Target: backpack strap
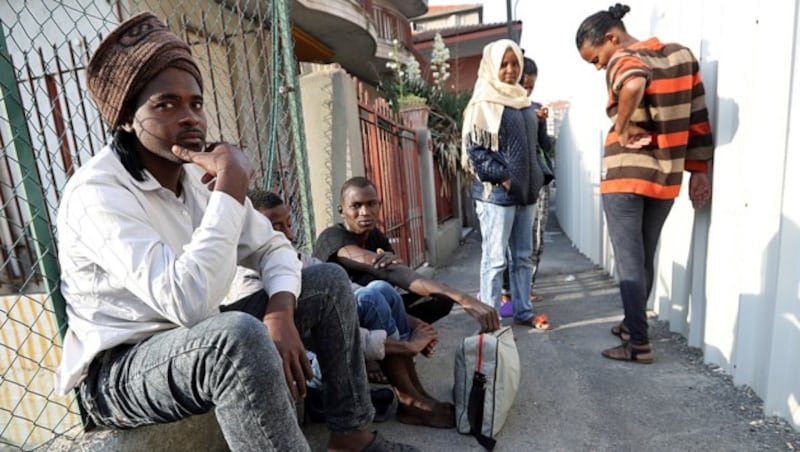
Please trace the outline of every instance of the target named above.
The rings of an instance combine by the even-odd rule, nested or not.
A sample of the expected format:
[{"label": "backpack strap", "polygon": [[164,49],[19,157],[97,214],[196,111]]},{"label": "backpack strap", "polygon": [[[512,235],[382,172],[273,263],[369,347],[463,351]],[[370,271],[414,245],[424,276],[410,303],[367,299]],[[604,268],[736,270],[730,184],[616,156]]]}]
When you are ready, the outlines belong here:
[{"label": "backpack strap", "polygon": [[471,433],[483,447],[490,451],[495,447],[496,440],[482,434],[481,429],[483,421],[485,394],[486,376],[481,371],[483,356],[483,352],[484,334],[481,334],[479,340],[477,361],[476,369],[473,376],[472,386],[470,391],[467,410],[467,415]]}]

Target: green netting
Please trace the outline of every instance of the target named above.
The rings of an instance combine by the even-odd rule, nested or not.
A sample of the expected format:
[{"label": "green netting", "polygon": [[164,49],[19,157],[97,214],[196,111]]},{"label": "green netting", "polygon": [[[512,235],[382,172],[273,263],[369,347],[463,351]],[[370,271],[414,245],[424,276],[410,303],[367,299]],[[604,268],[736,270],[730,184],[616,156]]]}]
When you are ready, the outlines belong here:
[{"label": "green netting", "polygon": [[210,141],[227,141],[238,144],[252,160],[258,172],[251,185],[276,191],[290,203],[300,248],[309,246],[314,236],[311,213],[297,79],[286,0],[262,1],[199,1],[167,0],[96,2],[37,0],[10,0],[0,4],[0,233],[0,444],[30,451],[60,436],[74,436],[80,432],[81,420],[73,397],[60,397],[53,391],[53,373],[60,360],[60,333],[63,329],[63,304],[57,290],[58,274],[53,225],[60,194],[71,174],[101,149],[110,137],[87,93],[84,72],[85,63],[102,38],[123,19],[143,10],[153,11],[190,44],[203,73]]}]

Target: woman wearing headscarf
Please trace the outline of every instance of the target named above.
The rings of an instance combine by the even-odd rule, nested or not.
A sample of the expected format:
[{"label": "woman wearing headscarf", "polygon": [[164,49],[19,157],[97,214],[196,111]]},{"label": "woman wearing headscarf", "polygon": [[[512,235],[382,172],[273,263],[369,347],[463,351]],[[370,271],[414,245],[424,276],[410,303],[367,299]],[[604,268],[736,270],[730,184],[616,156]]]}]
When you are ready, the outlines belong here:
[{"label": "woman wearing headscarf", "polygon": [[480,284],[481,300],[499,310],[502,287],[502,274],[507,265],[506,250],[510,249],[510,281],[515,323],[539,329],[551,330],[547,315],[533,315],[529,296],[531,288],[533,243],[532,232],[537,196],[544,177],[536,159],[537,119],[525,90],[519,83],[522,74],[523,60],[522,51],[516,43],[506,38],[485,45],[472,98],[465,110],[462,134],[462,165],[473,178],[471,190],[482,233],[482,250]]}]

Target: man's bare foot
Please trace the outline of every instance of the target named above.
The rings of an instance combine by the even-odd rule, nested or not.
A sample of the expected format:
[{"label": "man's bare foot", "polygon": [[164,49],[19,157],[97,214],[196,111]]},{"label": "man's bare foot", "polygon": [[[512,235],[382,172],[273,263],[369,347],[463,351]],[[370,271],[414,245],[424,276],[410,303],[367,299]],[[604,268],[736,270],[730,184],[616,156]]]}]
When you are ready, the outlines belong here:
[{"label": "man's bare foot", "polygon": [[433,326],[426,324],[421,324],[412,331],[407,343],[412,353],[416,354],[421,352],[425,353],[426,349],[429,349],[430,344],[434,343],[438,343],[438,334]]},{"label": "man's bare foot", "polygon": [[434,355],[435,352],[438,346],[439,341],[438,342],[438,339],[431,341],[421,352],[421,354],[427,358],[429,358]]},{"label": "man's bare foot", "polygon": [[369,383],[385,385],[390,383],[388,378],[383,372],[378,362],[373,360],[366,360],[366,367],[368,379]]}]

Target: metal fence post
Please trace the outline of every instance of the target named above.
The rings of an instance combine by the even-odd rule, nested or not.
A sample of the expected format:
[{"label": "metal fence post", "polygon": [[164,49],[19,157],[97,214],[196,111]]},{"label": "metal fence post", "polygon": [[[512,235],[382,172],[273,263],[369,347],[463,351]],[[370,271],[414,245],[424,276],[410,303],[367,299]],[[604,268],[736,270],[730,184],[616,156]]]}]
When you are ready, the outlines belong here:
[{"label": "metal fence post", "polygon": [[277,4],[277,20],[273,21],[272,26],[280,26],[280,46],[286,85],[283,94],[287,96],[289,113],[295,139],[295,145],[293,151],[295,158],[298,183],[301,193],[300,202],[304,220],[303,227],[304,243],[311,249],[315,241],[316,236],[314,228],[313,206],[310,194],[310,183],[308,179],[308,166],[303,121],[299,96],[299,87],[298,78],[295,66],[294,50],[288,9],[286,0],[274,0]]},{"label": "metal fence post", "polygon": [[64,299],[59,290],[59,269],[56,252],[56,244],[36,160],[27,124],[25,111],[15,76],[15,70],[7,44],[5,30],[2,21],[0,21],[0,102],[4,107],[7,115],[10,140],[4,152],[8,153],[9,148],[16,155],[18,167],[22,176],[21,195],[27,201],[23,204],[27,207],[30,223],[30,228],[38,261],[39,268],[44,280],[44,286],[53,307],[61,337],[65,334],[67,325]]}]

